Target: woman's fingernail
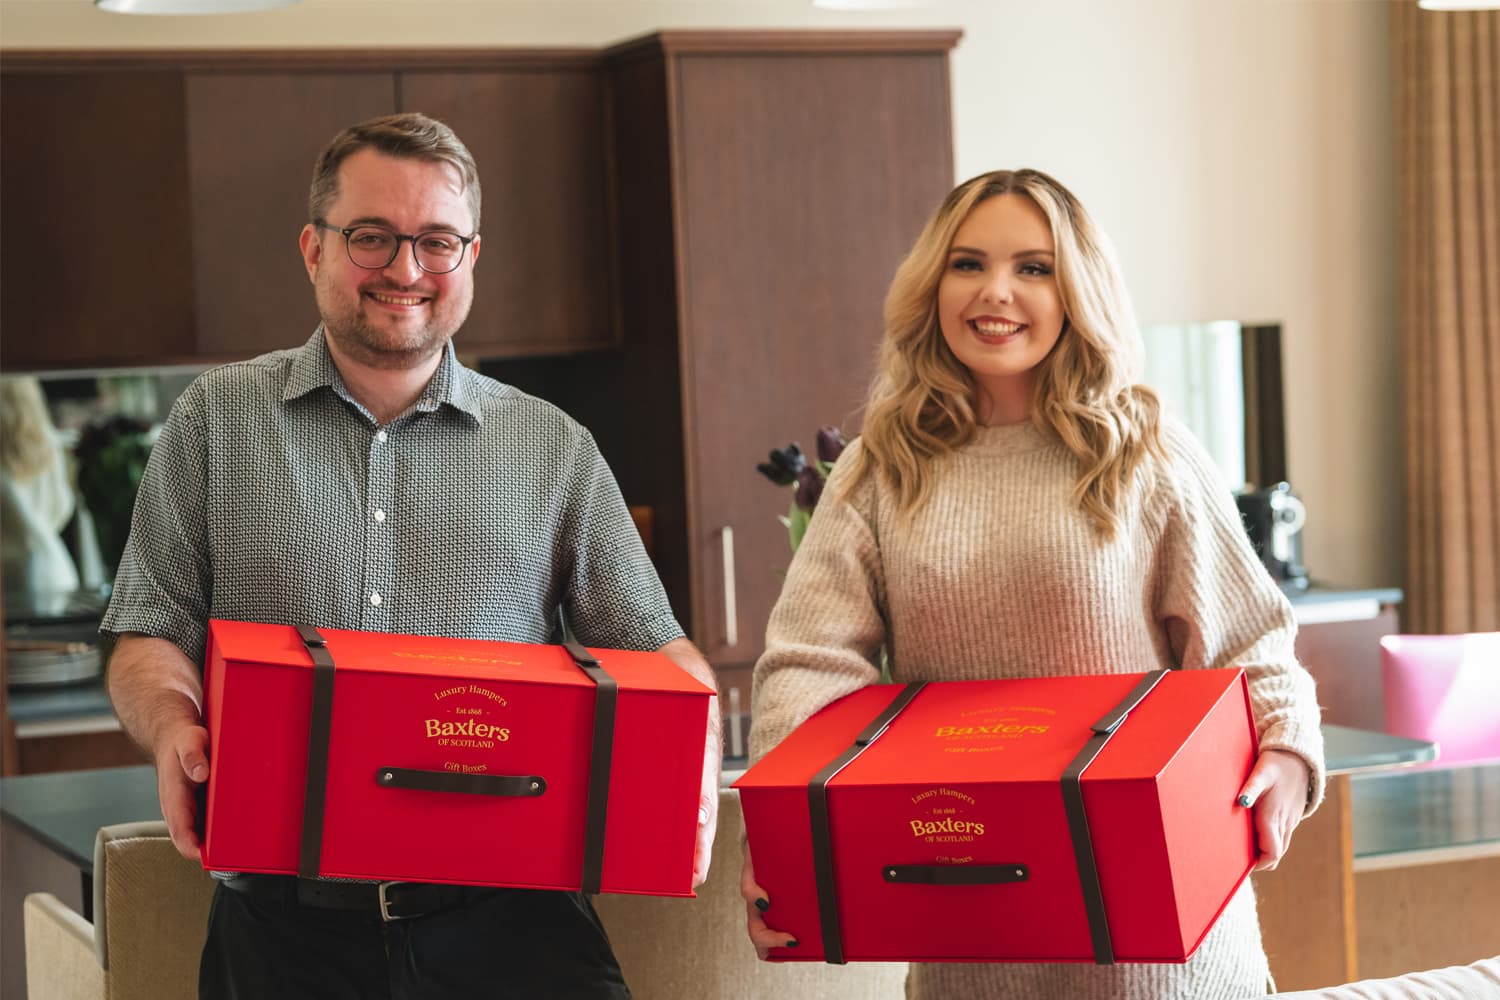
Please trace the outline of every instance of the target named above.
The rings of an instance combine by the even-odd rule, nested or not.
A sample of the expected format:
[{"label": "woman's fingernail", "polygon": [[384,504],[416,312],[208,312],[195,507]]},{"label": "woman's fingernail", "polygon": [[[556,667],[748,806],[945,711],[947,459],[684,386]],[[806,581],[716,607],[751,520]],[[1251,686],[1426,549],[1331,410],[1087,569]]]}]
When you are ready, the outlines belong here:
[{"label": "woman's fingernail", "polygon": [[762,897],[755,899],[754,904],[759,911],[766,912],[770,905],[768,899]]},{"label": "woman's fingernail", "polygon": [[1241,794],[1237,800],[1239,805],[1246,808],[1250,807],[1251,803],[1250,797],[1246,794]]},{"label": "woman's fingernail", "polygon": [[788,940],[783,947],[794,948],[799,946],[799,941],[795,939]]}]

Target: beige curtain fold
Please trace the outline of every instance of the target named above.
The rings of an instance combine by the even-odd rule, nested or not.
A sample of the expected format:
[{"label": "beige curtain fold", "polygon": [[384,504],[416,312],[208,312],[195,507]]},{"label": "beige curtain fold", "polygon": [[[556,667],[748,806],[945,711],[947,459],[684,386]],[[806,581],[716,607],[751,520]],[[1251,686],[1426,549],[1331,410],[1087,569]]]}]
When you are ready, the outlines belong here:
[{"label": "beige curtain fold", "polygon": [[1403,627],[1405,631],[1439,633],[1500,630],[1500,11],[1444,12],[1419,10],[1414,0],[1392,3],[1393,74],[1396,103],[1402,251],[1402,333],[1407,573]]}]

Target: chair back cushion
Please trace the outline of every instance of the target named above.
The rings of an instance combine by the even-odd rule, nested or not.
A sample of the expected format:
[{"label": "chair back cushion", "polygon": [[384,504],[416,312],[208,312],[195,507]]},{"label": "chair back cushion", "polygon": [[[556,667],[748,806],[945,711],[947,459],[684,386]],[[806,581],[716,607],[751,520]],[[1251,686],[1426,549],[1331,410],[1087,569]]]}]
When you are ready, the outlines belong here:
[{"label": "chair back cushion", "polygon": [[1500,758],[1500,632],[1444,635],[1392,635],[1381,638],[1382,677],[1387,731],[1392,734],[1435,741],[1439,744],[1439,765]]},{"label": "chair back cushion", "polygon": [[208,912],[214,888],[213,879],[196,864],[177,853],[162,822],[118,825],[102,828],[96,840],[94,881],[96,946],[112,1000],[191,1000],[197,996],[198,968],[207,928]]}]

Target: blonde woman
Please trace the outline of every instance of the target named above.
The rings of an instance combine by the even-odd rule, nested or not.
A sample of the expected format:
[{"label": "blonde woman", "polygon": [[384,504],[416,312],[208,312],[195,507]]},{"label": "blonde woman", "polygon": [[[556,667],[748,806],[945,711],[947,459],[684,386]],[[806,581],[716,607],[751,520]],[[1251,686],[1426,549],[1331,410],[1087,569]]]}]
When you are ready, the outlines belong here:
[{"label": "blonde woman", "polygon": [[0,379],[0,494],[0,549],[3,553],[3,574],[9,602],[43,614],[60,610],[80,584],[77,568],[60,534],[75,512],[75,497],[67,456],[50,417],[41,385],[35,377],[19,376]]},{"label": "blonde woman", "polygon": [[[947,197],[899,268],[885,303],[886,329],[861,436],[843,456],[789,571],[754,675],[751,756],[756,760],[819,708],[879,678],[882,649],[895,680],[959,680],[1172,668],[1244,667],[1262,749],[1239,800],[1253,812],[1262,869],[1276,866],[1297,823],[1317,806],[1323,790],[1322,746],[1312,680],[1294,659],[1292,610],[1250,549],[1227,486],[1185,428],[1162,415],[1155,393],[1130,381],[1140,344],[1128,297],[1106,239],[1071,192],[1043,172],[1020,170],[989,173],[964,182]],[[913,964],[906,991],[912,998],[1206,998],[1260,995],[1269,984],[1252,889],[1247,879],[1191,960],[1181,965]],[[789,946],[792,936],[776,930],[775,902],[759,886],[747,851],[742,881],[752,942],[760,949]]]}]

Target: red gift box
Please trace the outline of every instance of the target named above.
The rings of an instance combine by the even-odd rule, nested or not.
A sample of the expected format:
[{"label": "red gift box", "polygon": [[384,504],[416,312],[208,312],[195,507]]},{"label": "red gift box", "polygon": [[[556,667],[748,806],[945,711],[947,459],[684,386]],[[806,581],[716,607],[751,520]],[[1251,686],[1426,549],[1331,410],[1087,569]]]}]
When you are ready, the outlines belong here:
[{"label": "red gift box", "polygon": [[205,868],[229,871],[690,896],[710,690],[666,657],[654,652],[591,650],[602,669],[585,672],[564,647],[333,630],[308,630],[310,645],[293,626],[213,620],[206,653],[205,718],[211,741],[203,861]]},{"label": "red gift box", "polygon": [[1243,673],[1232,669],[876,686],[853,693],[818,712],[736,781],[757,878],[772,902],[767,923],[796,937],[799,948],[771,950],[775,960],[1182,962],[1191,955],[1250,869],[1255,855],[1252,816],[1235,801],[1258,750]]}]

